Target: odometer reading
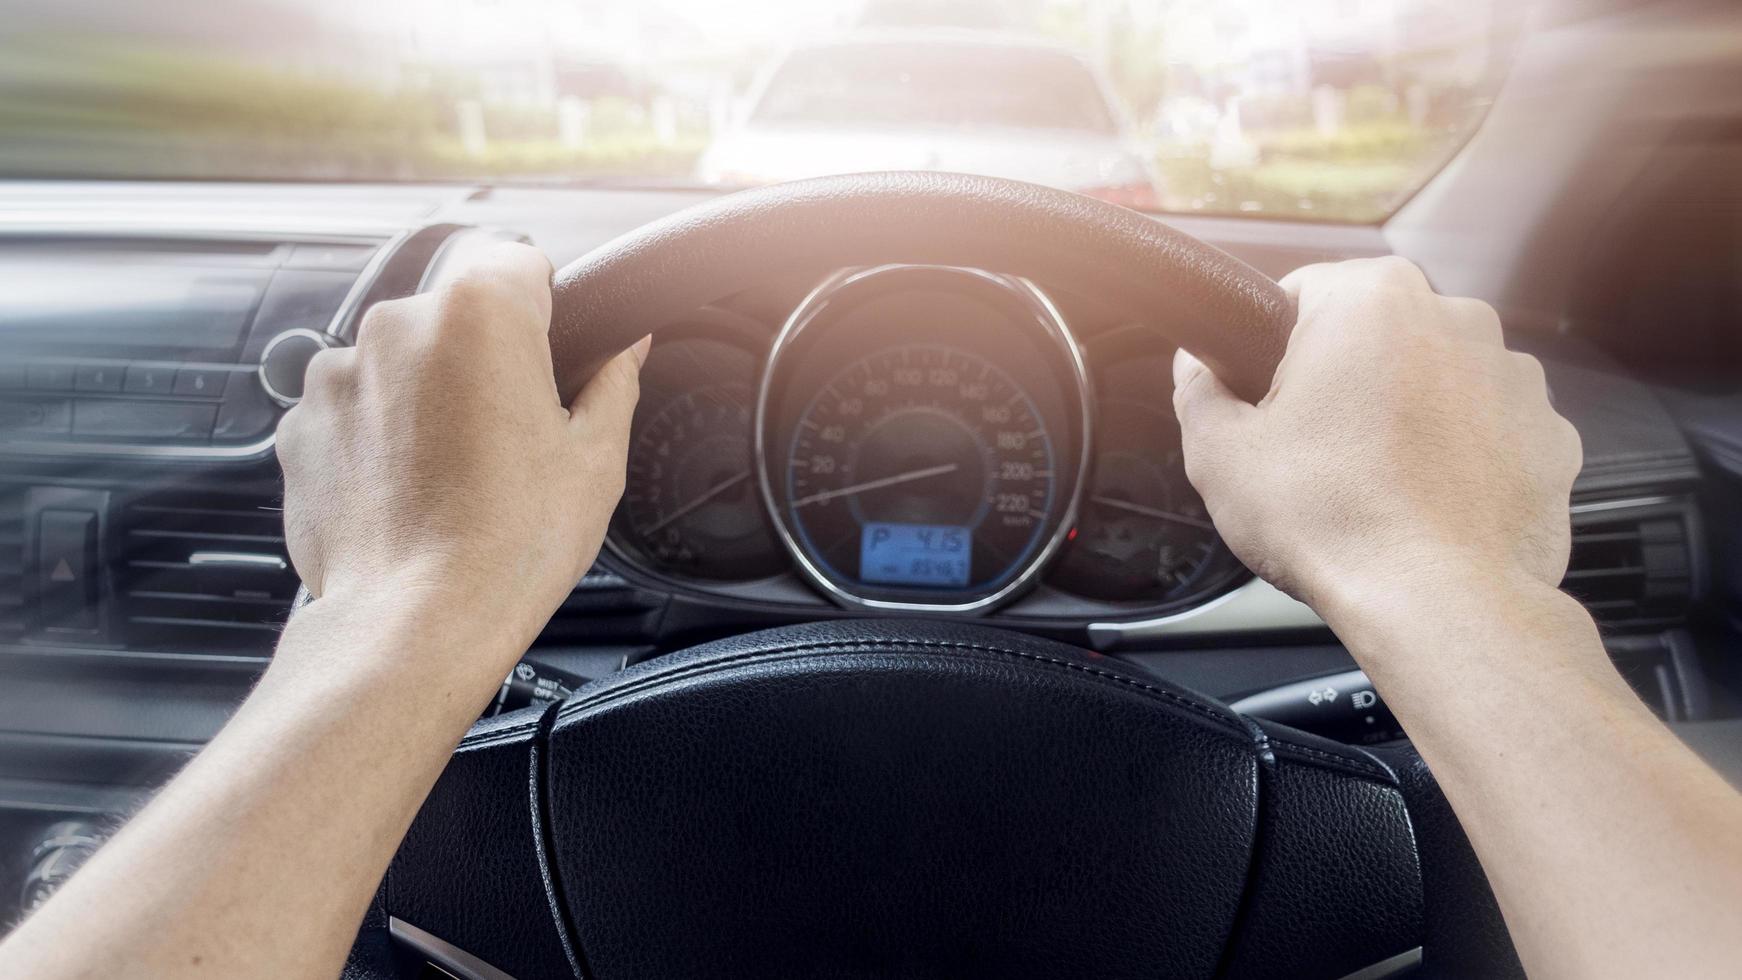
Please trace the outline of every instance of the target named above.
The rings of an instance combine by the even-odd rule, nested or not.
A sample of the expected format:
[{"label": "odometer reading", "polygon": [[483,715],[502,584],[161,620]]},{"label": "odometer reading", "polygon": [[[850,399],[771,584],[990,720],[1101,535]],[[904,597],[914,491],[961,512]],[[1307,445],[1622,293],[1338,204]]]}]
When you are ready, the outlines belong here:
[{"label": "odometer reading", "polygon": [[868,523],[862,528],[860,580],[868,583],[955,587],[965,586],[969,580],[972,530],[968,528],[903,524]]},{"label": "odometer reading", "polygon": [[906,345],[879,351],[850,364],[816,394],[793,429],[786,473],[784,516],[804,550],[828,577],[847,584],[915,590],[992,592],[1022,573],[1043,543],[1057,488],[1051,437],[1031,397],[1001,370],[975,354],[944,346]]}]

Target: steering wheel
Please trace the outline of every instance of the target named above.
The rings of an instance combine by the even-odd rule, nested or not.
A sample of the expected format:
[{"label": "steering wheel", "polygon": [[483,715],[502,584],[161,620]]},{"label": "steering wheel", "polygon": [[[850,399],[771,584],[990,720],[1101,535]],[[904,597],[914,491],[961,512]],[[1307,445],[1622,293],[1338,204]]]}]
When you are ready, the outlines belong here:
[{"label": "steering wheel", "polygon": [[[1362,751],[1248,717],[1103,656],[1015,633],[939,620],[833,622],[759,632],[660,657],[580,689],[564,704],[488,720],[469,733],[400,848],[352,960],[354,975],[391,975],[424,958],[459,976],[712,977],[1383,977],[1417,968],[1441,976],[1522,974],[1479,866],[1425,767],[1407,745]],[[834,177],[727,195],[618,238],[557,275],[551,341],[560,389],[571,396],[604,359],[648,332],[775,269],[817,279],[841,267],[918,263],[986,268],[1125,302],[1203,360],[1245,398],[1261,398],[1285,347],[1293,310],[1277,284],[1226,254],[1140,214],[1057,190],[984,177],[900,172]]]}]

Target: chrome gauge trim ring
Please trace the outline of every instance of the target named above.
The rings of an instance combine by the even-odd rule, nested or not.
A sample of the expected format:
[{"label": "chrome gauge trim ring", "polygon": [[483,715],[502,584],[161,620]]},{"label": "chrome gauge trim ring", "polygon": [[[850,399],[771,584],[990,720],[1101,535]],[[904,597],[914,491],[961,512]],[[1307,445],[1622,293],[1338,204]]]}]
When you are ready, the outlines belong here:
[{"label": "chrome gauge trim ring", "polygon": [[[1090,375],[1079,343],[1053,301],[1032,281],[971,268],[938,265],[890,264],[837,271],[813,289],[787,318],[769,350],[757,392],[753,430],[754,462],[761,496],[775,533],[805,580],[831,600],[844,608],[873,611],[948,614],[981,614],[1001,606],[1031,588],[1059,552],[1076,519],[1093,455],[1093,402]],[[769,437],[771,390],[782,356],[798,336],[825,310],[835,293],[874,278],[917,270],[939,271],[967,277],[1009,292],[1035,319],[1067,363],[1076,395],[1074,404],[1066,391],[1067,411],[1075,408],[1081,421],[1073,486],[1052,532],[1011,580],[991,594],[963,603],[932,603],[873,598],[856,594],[831,580],[807,555],[789,526],[770,479]]]}]

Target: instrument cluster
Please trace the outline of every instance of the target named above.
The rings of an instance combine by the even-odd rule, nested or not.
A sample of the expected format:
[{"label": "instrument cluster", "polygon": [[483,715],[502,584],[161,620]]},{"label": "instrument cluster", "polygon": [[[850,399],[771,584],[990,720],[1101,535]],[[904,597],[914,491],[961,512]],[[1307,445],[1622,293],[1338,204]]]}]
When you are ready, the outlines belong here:
[{"label": "instrument cluster", "polygon": [[762,582],[785,597],[799,590],[849,609],[974,614],[1002,610],[1014,616],[1042,596],[1047,607],[1145,615],[1198,604],[1247,576],[1220,540],[1184,474],[1171,402],[1171,343],[1135,324],[1077,336],[1048,295],[1029,281],[975,270],[924,266],[889,266],[840,272],[811,292],[774,335],[754,319],[712,308],[659,334],[644,368],[625,489],[607,544],[620,560],[668,584],[754,599]]}]

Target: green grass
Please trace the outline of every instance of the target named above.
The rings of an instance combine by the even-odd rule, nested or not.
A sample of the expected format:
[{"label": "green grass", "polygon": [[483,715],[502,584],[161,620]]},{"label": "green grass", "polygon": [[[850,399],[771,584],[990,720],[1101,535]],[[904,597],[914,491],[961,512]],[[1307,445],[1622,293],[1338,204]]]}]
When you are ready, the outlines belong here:
[{"label": "green grass", "polygon": [[1164,207],[1169,210],[1259,214],[1370,223],[1386,217],[1453,145],[1451,133],[1418,128],[1398,119],[1351,126],[1329,138],[1309,129],[1295,128],[1256,134],[1257,162],[1249,167],[1212,168],[1208,147],[1171,148],[1157,159]]}]

